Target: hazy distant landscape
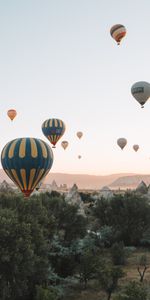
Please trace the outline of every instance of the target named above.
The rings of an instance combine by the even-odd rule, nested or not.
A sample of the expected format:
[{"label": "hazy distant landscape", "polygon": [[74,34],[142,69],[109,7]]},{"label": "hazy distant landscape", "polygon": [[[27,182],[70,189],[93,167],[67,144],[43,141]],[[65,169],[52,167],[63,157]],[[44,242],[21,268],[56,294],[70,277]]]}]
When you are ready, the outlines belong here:
[{"label": "hazy distant landscape", "polygon": [[[76,174],[56,173],[52,173],[50,172],[47,176],[44,182],[44,183],[49,184],[50,184],[55,180],[58,185],[64,184],[68,184],[67,185],[69,189],[75,182],[79,188],[82,189],[99,189],[103,187],[104,186],[108,186],[112,189],[119,189],[117,188],[125,189],[129,188],[133,189],[137,187],[140,182],[143,181],[148,185],[150,184],[150,175],[142,174],[132,174],[126,173],[118,174],[114,174],[103,176],[99,175],[99,176],[94,175],[80,174]],[[5,180],[9,183],[13,183],[10,179],[2,169],[0,169],[0,181],[1,183],[4,179]]]}]

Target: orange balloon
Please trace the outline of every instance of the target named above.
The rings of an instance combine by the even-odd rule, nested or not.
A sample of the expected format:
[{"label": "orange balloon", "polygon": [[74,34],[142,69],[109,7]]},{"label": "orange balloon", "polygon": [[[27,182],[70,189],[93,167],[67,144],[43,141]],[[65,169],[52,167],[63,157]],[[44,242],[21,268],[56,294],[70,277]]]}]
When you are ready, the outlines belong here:
[{"label": "orange balloon", "polygon": [[15,117],[16,117],[17,113],[16,110],[12,109],[8,110],[7,114],[8,116],[11,120],[12,122]]}]

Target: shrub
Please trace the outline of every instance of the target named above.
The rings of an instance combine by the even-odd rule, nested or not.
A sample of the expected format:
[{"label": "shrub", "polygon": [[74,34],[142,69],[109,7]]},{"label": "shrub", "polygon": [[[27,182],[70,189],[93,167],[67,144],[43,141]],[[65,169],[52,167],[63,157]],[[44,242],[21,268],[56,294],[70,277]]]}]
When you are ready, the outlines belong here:
[{"label": "shrub", "polygon": [[112,247],[111,248],[111,252],[112,260],[114,264],[115,265],[125,265],[126,259],[126,253],[125,249],[124,244],[123,242],[118,242],[120,243],[114,243]]}]

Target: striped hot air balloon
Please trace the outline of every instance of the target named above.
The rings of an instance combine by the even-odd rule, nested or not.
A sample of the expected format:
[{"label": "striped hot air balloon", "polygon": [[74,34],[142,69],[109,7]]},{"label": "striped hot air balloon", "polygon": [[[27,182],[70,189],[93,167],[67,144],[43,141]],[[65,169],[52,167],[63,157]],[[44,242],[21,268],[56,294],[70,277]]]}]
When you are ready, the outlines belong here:
[{"label": "striped hot air balloon", "polygon": [[49,145],[40,139],[32,138],[26,137],[28,138],[20,138],[13,140],[6,144],[2,151],[1,156],[1,161],[3,169],[10,178],[19,188],[26,197],[30,196],[30,195],[36,187],[40,181],[44,178],[51,168],[53,163],[53,153]]},{"label": "striped hot air balloon", "polygon": [[46,120],[45,120],[43,124],[42,125],[42,129],[43,133],[53,146],[54,149],[55,147],[55,146],[58,141],[63,135],[65,131],[65,125],[63,121],[59,119],[52,119],[54,118]]},{"label": "striped hot air balloon", "polygon": [[119,45],[122,39],[126,34],[126,30],[125,26],[120,24],[115,24],[117,25],[112,26],[111,30],[110,28],[110,33],[112,37],[117,43]]}]

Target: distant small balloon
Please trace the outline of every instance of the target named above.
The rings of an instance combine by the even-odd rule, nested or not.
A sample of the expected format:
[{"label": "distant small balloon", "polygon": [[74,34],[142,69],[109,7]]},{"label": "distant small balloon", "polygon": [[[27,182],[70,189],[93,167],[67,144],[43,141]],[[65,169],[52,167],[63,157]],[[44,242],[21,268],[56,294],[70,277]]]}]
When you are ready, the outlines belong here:
[{"label": "distant small balloon", "polygon": [[124,138],[119,138],[117,141],[118,146],[123,150],[123,149],[126,145],[127,144],[127,140]]},{"label": "distant small balloon", "polygon": [[17,113],[16,110],[12,109],[8,110],[7,113],[8,116],[11,120],[12,122],[15,117],[16,117]]},{"label": "distant small balloon", "polygon": [[77,131],[77,136],[80,140],[82,138],[83,134],[84,133],[80,131],[78,133]]},{"label": "distant small balloon", "polygon": [[125,36],[126,34],[126,30],[125,26],[120,24],[115,24],[117,25],[112,26],[111,30],[110,28],[110,33],[112,37],[117,43],[119,45],[121,41]]},{"label": "distant small balloon", "polygon": [[63,141],[62,140],[61,145],[64,150],[68,147],[69,143],[67,141]]},{"label": "distant small balloon", "polygon": [[80,155],[78,155],[78,159],[81,159],[83,157]]},{"label": "distant small balloon", "polygon": [[139,149],[139,145],[135,144],[134,146],[133,144],[133,148],[136,153]]}]

